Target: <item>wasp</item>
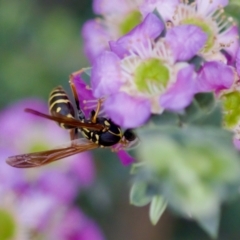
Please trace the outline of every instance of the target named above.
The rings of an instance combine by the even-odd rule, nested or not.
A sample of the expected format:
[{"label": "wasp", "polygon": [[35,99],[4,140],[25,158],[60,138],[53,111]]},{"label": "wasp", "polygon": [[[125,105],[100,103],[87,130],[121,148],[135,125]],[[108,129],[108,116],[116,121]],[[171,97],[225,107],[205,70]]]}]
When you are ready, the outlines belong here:
[{"label": "wasp", "polygon": [[[90,117],[86,118],[80,106],[78,95],[75,86],[73,82],[74,74],[80,74],[82,70],[81,70],[70,75],[70,84],[74,99],[77,111],[77,114],[67,94],[61,86],[55,88],[50,94],[48,102],[50,115],[28,108],[24,110],[27,112],[56,122],[60,125],[59,126],[70,131],[70,137],[71,141],[66,145],[50,150],[38,152],[17,155],[9,157],[6,161],[9,165],[18,168],[28,168],[42,166],[69,156],[86,151],[98,148],[111,147],[118,144],[126,148],[129,144],[137,139],[136,135],[129,129],[124,131],[110,119],[104,117],[100,117],[99,113],[103,100],[99,99],[96,109],[91,111]],[[78,138],[79,131],[82,134],[83,138]]]}]

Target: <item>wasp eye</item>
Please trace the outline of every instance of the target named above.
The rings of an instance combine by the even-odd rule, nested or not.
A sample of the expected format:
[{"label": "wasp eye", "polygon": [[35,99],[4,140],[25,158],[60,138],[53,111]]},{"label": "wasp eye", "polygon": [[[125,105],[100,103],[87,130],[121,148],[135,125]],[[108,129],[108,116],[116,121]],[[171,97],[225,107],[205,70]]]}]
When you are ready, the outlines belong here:
[{"label": "wasp eye", "polygon": [[131,141],[135,140],[136,139],[136,135],[134,133],[131,129],[127,129],[126,131],[125,129],[124,136],[126,139],[126,140]]}]

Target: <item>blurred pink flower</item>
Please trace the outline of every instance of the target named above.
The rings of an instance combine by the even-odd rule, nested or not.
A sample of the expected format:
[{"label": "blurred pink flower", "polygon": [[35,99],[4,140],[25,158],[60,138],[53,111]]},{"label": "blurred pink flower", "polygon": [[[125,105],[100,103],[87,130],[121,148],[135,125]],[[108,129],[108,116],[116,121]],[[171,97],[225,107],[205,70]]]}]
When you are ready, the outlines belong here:
[{"label": "blurred pink flower", "polygon": [[[0,129],[0,155],[2,150],[7,149],[11,150],[11,155],[23,153],[27,153],[41,151],[54,148],[54,147],[63,145],[66,141],[69,142],[69,134],[67,130],[62,129],[54,122],[24,112],[24,108],[32,108],[44,113],[48,112],[47,104],[41,100],[35,99],[25,99],[9,106],[0,113],[0,120],[1,124]],[[66,173],[70,172],[75,175],[71,177],[72,180],[77,181],[77,185],[86,186],[93,182],[95,175],[95,171],[92,157],[90,153],[86,151],[86,153],[76,155],[60,161],[38,168],[25,170],[30,180],[36,179],[48,169],[57,169],[58,172]]]},{"label": "blurred pink flower", "polygon": [[116,40],[128,32],[138,24],[142,21],[142,16],[139,8],[144,0],[93,0],[93,8],[95,13],[102,16],[99,18],[87,21],[84,25],[82,30],[82,34],[84,42],[84,50],[86,55],[91,62],[103,51],[109,49],[108,42],[111,40]]},{"label": "blurred pink flower", "polygon": [[[71,157],[68,159],[37,168],[29,169],[16,169],[6,164],[5,159],[9,156],[17,154],[35,152],[53,148],[57,145],[62,145],[65,141],[69,141],[69,135],[67,131],[61,128],[55,123],[24,112],[24,108],[32,108],[42,112],[47,112],[47,104],[37,99],[26,99],[12,105],[1,112],[0,117],[1,124],[0,129],[0,155],[1,159],[0,164],[0,211],[1,227],[9,230],[5,232],[0,231],[0,240],[4,238],[1,234],[8,234],[9,239],[20,240],[27,240],[40,238],[48,240],[57,239],[68,240],[73,239],[71,233],[75,239],[102,240],[103,236],[97,225],[93,221],[88,219],[79,209],[73,206],[74,200],[82,187],[86,187],[92,183],[95,177],[95,170],[91,153],[87,152]],[[78,217],[73,221],[67,223],[66,221],[73,212]],[[59,226],[65,226],[64,231],[60,237],[57,236],[60,231]]]},{"label": "blurred pink flower", "polygon": [[82,212],[75,208],[70,208],[72,209],[66,209],[66,210],[62,215],[62,221],[59,223],[55,225],[55,227],[51,233],[51,239],[66,240],[104,240],[103,234],[102,233],[98,226],[91,220],[86,217]]}]

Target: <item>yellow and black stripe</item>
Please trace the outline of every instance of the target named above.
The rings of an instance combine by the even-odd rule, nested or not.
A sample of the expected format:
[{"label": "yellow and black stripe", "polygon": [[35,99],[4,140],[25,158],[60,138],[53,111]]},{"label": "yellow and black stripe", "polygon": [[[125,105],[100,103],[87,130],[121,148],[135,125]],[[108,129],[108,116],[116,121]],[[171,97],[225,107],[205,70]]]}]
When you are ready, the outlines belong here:
[{"label": "yellow and black stripe", "polygon": [[[50,94],[48,103],[49,105],[49,110],[51,114],[51,115],[56,116],[60,114],[61,115],[71,118],[75,118],[75,112],[71,102],[70,101],[66,93],[62,87],[61,86],[57,86]],[[66,125],[67,124],[62,123],[58,124],[63,128],[65,129],[69,129],[74,128],[74,127]]]}]

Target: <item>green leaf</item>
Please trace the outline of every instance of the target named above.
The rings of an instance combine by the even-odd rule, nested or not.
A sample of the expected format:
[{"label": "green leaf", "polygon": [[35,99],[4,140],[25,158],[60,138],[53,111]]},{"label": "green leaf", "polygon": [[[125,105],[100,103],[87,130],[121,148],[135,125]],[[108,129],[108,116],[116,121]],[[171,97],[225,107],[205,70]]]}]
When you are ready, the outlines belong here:
[{"label": "green leaf", "polygon": [[213,107],[215,103],[215,99],[213,93],[199,93],[195,95],[195,99],[198,103],[199,107],[203,110],[209,112]]},{"label": "green leaf", "polygon": [[14,237],[16,230],[16,225],[14,217],[8,212],[6,210],[2,209],[0,209],[0,227],[1,225],[0,232],[0,239],[3,240],[13,239],[16,237]]},{"label": "green leaf", "polygon": [[161,115],[157,114],[151,116],[151,120],[149,122],[150,127],[152,124],[152,126],[157,125],[159,126],[164,125],[178,125],[179,123],[179,118],[177,114],[172,112],[166,111],[164,111]]},{"label": "green leaf", "polygon": [[198,217],[195,218],[200,227],[212,238],[215,239],[217,238],[219,226],[220,218],[220,212],[219,208],[216,208],[215,212],[213,212],[210,216]]},{"label": "green leaf", "polygon": [[[237,188],[229,187],[239,185],[240,181],[240,168],[238,152],[234,148],[232,144],[232,134],[228,132],[215,127],[186,127],[181,129],[176,127],[161,129],[156,128],[137,130],[141,139],[141,147],[136,149],[137,153],[138,159],[146,163],[138,173],[135,178],[152,184],[154,192],[148,195],[152,196],[161,194],[168,202],[169,207],[180,213],[181,215],[189,209],[194,216],[201,214],[207,216],[213,207],[237,193]],[[156,176],[151,180],[144,180],[143,175]]]},{"label": "green leaf", "polygon": [[140,163],[136,163],[132,164],[130,172],[130,174],[135,174],[145,165],[147,165],[143,162],[138,162]]},{"label": "green leaf", "polygon": [[194,66],[195,71],[198,71],[201,67],[203,62],[205,61],[202,57],[198,56],[195,56],[187,62],[191,63],[190,64]]},{"label": "green leaf", "polygon": [[148,204],[151,201],[152,197],[148,195],[147,194],[147,183],[143,182],[135,182],[132,187],[130,193],[130,203],[136,206],[144,206]]},{"label": "green leaf", "polygon": [[221,127],[222,125],[222,111],[221,106],[217,105],[216,105],[214,109],[210,112],[203,115],[193,123],[196,125],[207,126],[214,126]]},{"label": "green leaf", "polygon": [[199,106],[197,101],[195,100],[193,100],[191,104],[186,108],[184,114],[179,115],[180,120],[184,123],[189,123],[193,122],[201,116],[202,116],[202,112]]},{"label": "green leaf", "polygon": [[150,219],[152,224],[155,225],[156,225],[158,221],[163,213],[167,206],[167,202],[162,196],[158,195],[156,196],[154,196],[151,202],[149,212]]}]

